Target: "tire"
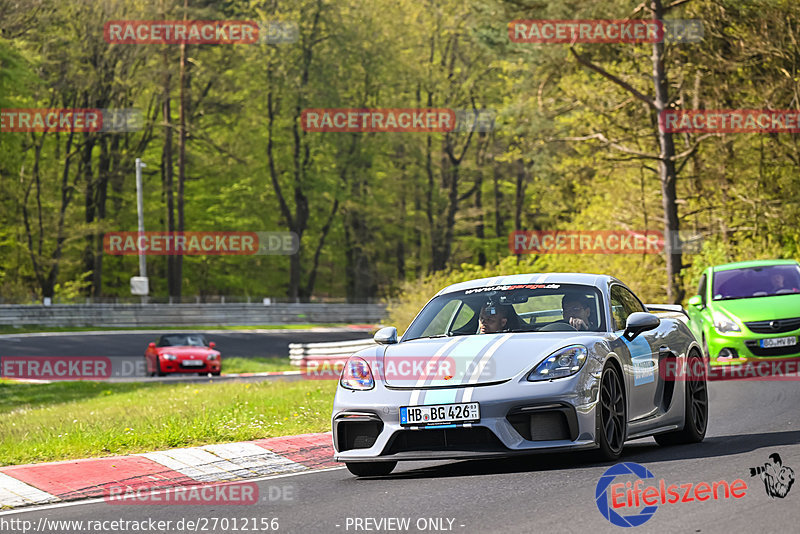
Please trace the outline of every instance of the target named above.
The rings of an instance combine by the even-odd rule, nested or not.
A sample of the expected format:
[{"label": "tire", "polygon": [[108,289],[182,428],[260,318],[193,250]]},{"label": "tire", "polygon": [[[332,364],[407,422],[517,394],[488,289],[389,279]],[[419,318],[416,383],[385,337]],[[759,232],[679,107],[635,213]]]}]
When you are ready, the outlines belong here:
[{"label": "tire", "polygon": [[156,375],[160,377],[162,377],[166,376],[166,373],[162,371],[160,366],[160,362],[157,358],[156,360]]},{"label": "tire", "polygon": [[347,468],[350,472],[352,474],[359,477],[374,476],[384,476],[390,474],[397,465],[397,461],[391,461],[389,462],[345,462]]},{"label": "tire", "polygon": [[692,373],[685,379],[685,402],[684,427],[680,430],[659,434],[654,437],[658,444],[664,446],[698,443],[703,441],[707,429],[708,417],[708,394],[706,366],[704,358],[693,351],[687,361],[687,369]]},{"label": "tire", "polygon": [[221,371],[216,371],[218,372],[211,372],[210,375],[215,376],[219,376],[221,375]]},{"label": "tire", "polygon": [[612,461],[616,460],[621,456],[627,431],[627,413],[624,388],[617,367],[608,361],[602,371],[596,414],[596,439],[599,449],[597,456],[602,460]]}]

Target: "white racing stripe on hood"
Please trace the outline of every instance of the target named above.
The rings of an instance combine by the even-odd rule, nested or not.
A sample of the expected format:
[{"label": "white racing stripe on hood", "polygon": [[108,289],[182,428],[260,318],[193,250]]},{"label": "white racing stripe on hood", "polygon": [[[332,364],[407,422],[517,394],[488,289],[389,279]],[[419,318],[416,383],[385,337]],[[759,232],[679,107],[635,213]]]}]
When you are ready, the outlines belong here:
[{"label": "white racing stripe on hood", "polygon": [[[442,345],[440,348],[431,359],[434,360],[440,358],[455,344],[460,341],[463,341],[464,338],[455,338]],[[410,405],[418,405],[420,399],[420,395],[424,390],[416,389],[411,392]],[[414,387],[418,388],[424,386],[429,377],[425,374],[421,374]]]},{"label": "white racing stripe on hood", "polygon": [[[483,371],[487,363],[498,349],[513,335],[511,333],[507,333],[499,339],[489,348],[473,371],[472,375],[467,383],[472,384],[476,383]],[[461,402],[470,402],[475,387],[468,387],[465,391]]]}]

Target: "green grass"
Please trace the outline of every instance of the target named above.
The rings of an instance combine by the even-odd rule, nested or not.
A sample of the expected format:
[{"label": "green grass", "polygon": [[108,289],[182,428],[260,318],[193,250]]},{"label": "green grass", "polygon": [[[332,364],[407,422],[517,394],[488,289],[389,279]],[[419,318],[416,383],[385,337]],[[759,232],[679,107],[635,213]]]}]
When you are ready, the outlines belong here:
[{"label": "green grass", "polygon": [[255,357],[251,358],[233,357],[227,357],[223,356],[222,363],[222,370],[223,374],[253,373],[258,372],[297,371],[300,367],[292,366],[289,362],[289,358],[269,358]]},{"label": "green grass", "polygon": [[181,385],[150,383],[57,382],[49,384],[23,384],[0,379],[0,466],[124,454],[198,445],[246,440],[328,430],[336,381],[271,381],[242,383],[226,382]]},{"label": "green grass", "polygon": [[222,326],[218,325],[192,326],[162,326],[140,327],[95,327],[91,326],[81,327],[44,327],[33,325],[12,326],[8,325],[0,325],[0,334],[40,333],[45,332],[75,332],[98,331],[126,331],[149,330],[184,330],[188,331],[201,330],[284,330],[309,329],[316,327],[346,327],[347,323],[317,323],[315,324],[243,325],[232,325]]}]

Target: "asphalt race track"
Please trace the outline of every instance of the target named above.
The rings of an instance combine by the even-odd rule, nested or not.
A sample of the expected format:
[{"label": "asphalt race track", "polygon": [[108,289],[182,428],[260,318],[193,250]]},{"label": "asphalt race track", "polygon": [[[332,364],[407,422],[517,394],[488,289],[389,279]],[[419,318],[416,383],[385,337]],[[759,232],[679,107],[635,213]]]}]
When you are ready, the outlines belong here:
[{"label": "asphalt race track", "polygon": [[[600,513],[594,499],[599,478],[613,464],[598,464],[581,454],[548,454],[507,460],[401,463],[390,477],[357,480],[342,468],[259,480],[259,496],[277,495],[286,496],[271,502],[265,497],[252,506],[122,506],[93,501],[0,514],[0,519],[46,520],[197,520],[203,518],[228,518],[228,529],[209,527],[205,532],[232,532],[233,518],[278,519],[279,532],[322,533],[355,532],[461,532],[465,533],[572,532],[686,532],[719,533],[742,532],[797,532],[800,521],[800,482],[795,481],[785,498],[769,497],[760,476],[750,476],[750,468],[765,465],[772,453],[779,453],[784,465],[794,469],[794,477],[800,476],[800,385],[795,381],[731,381],[710,383],[710,423],[706,439],[702,444],[661,448],[650,438],[627,443],[622,461],[641,464],[653,473],[655,480],[644,485],[658,487],[658,479],[679,486],[742,479],[748,485],[741,498],[713,499],[698,501],[658,504],[654,515],[642,525],[626,529],[613,525]],[[390,518],[409,519],[408,528],[397,528],[399,524]],[[620,513],[627,515],[639,513],[641,506]]]},{"label": "asphalt race track", "polygon": [[[169,331],[120,331],[112,332],[45,333],[39,334],[0,335],[0,356],[105,356],[111,360],[113,381],[129,381],[146,376],[144,365],[144,353],[148,344]],[[225,357],[247,357],[284,358],[289,355],[289,343],[308,343],[368,339],[370,335],[368,331],[340,328],[319,328],[311,330],[248,330],[242,331],[220,330],[197,331],[204,334],[209,341],[214,341],[223,358],[223,374]],[[172,381],[178,380],[195,381],[198,377],[188,374],[151,379],[151,380]],[[225,377],[219,377],[214,380],[225,380]],[[187,332],[177,330],[173,332]]]}]

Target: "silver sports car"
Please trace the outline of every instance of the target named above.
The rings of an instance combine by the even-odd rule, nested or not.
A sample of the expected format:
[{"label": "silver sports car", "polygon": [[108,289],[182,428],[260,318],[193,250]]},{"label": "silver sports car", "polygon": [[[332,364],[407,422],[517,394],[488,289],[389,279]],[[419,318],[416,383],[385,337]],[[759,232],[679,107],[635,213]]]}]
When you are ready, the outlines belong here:
[{"label": "silver sports car", "polygon": [[353,354],[343,368],[333,405],[332,426],[336,460],[345,462],[349,470],[358,477],[390,474],[399,460],[484,458],[542,451],[596,449],[603,459],[618,459],[626,440],[653,435],[660,445],[703,441],[707,425],[708,403],[705,364],[699,344],[687,327],[680,306],[646,307],[624,284],[611,276],[587,274],[526,274],[476,280],[452,285],[440,291],[420,312],[399,341],[395,327],[383,328],[375,334],[376,346]]}]

